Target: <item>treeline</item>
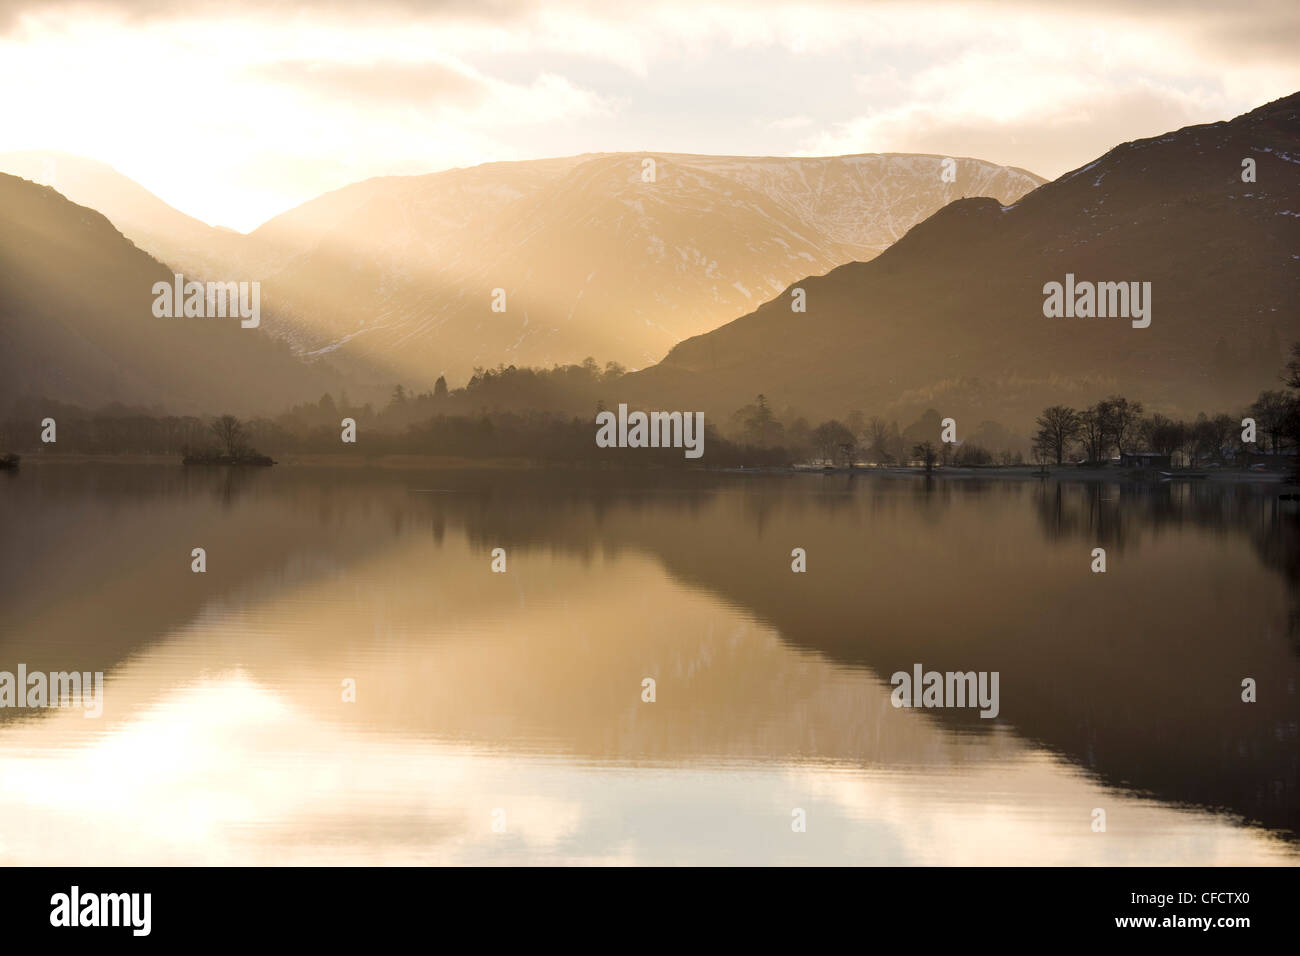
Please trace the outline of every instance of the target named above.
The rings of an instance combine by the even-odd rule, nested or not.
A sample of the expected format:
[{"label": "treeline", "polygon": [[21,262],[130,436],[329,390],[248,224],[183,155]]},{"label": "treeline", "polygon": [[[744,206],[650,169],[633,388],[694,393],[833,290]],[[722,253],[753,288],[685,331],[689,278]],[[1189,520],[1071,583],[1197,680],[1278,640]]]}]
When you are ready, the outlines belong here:
[{"label": "treeline", "polygon": [[1028,442],[997,422],[984,421],[962,434],[959,442],[941,443],[942,417],[936,409],[927,409],[911,424],[901,429],[897,420],[889,421],[852,410],[844,420],[832,419],[815,425],[795,410],[788,410],[784,416],[776,416],[765,395],[759,394],[753,402],[736,411],[731,419],[728,433],[743,446],[758,449],[784,448],[791,460],[844,465],[861,462],[883,466],[904,465],[927,459],[920,450],[927,442],[933,444],[934,461],[953,465],[1023,464]]},{"label": "treeline", "polygon": [[[1032,441],[993,421],[960,425],[955,442],[944,442],[941,412],[929,408],[908,426],[857,411],[815,424],[791,408],[779,418],[764,395],[737,410],[723,427],[706,420],[704,459],[686,460],[681,449],[638,449],[633,455],[613,455],[595,445],[595,417],[626,371],[614,362],[602,367],[590,358],[580,364],[543,369],[515,368],[479,369],[464,387],[450,390],[440,377],[433,390],[414,395],[398,384],[383,407],[352,404],[345,393],[296,406],[274,418],[170,416],[157,411],[112,405],[93,411],[44,399],[17,402],[0,424],[0,451],[29,453],[43,447],[47,453],[180,455],[309,454],[357,451],[365,455],[411,454],[485,458],[519,458],[542,462],[601,462],[767,466],[809,462],[890,465],[1023,465],[1026,451],[1039,463],[1078,461],[1105,464],[1113,453],[1151,452],[1171,459],[1180,454],[1190,462],[1231,458],[1247,453],[1279,454],[1300,446],[1300,346],[1297,342],[1282,378],[1285,390],[1267,390],[1242,414],[1201,415],[1192,422],[1146,413],[1141,402],[1114,395],[1082,410],[1053,405],[1038,417]],[[57,442],[53,448],[41,442],[43,420],[56,420]],[[1242,418],[1254,418],[1258,434],[1255,444],[1242,441]],[[352,420],[356,445],[342,442],[343,420]]]},{"label": "treeline", "polygon": [[[1220,462],[1293,454],[1300,445],[1300,342],[1280,377],[1285,389],[1262,391],[1254,403],[1239,413],[1201,414],[1190,422],[1157,413],[1147,414],[1142,402],[1114,394],[1083,410],[1061,405],[1049,407],[1037,418],[1032,438],[1026,440],[999,423],[985,420],[973,428],[963,422],[952,442],[944,442],[940,411],[928,409],[908,427],[854,410],[842,421],[835,419],[814,425],[791,409],[779,418],[763,394],[734,413],[727,432],[748,448],[784,448],[793,460],[845,464],[861,462],[878,465],[937,465],[976,466],[1024,464],[1026,450],[1035,462],[1107,464],[1114,455],[1147,453],[1190,464],[1212,460]],[[1253,435],[1242,425],[1245,418],[1254,421]]]},{"label": "treeline", "polygon": [[[720,467],[785,465],[790,458],[784,449],[755,449],[740,447],[706,423],[703,461],[686,459],[681,448],[649,448],[620,452],[596,446],[594,415],[581,417],[545,412],[492,412],[475,415],[436,415],[401,428],[391,428],[382,412],[356,420],[355,443],[344,443],[342,421],[350,410],[345,408],[328,424],[307,425],[289,415],[277,420],[259,418],[243,421],[226,414],[210,420],[193,417],[160,416],[118,407],[93,412],[74,406],[41,401],[25,414],[10,415],[0,426],[0,445],[28,455],[35,452],[66,454],[211,455],[245,456],[265,453],[275,458],[295,454],[344,454],[361,456],[422,455],[482,459],[518,459],[540,463],[583,463],[667,467],[716,466]],[[55,418],[57,441],[48,445],[41,442],[42,420]]]},{"label": "treeline", "polygon": [[601,366],[590,356],[581,363],[540,368],[501,365],[494,369],[476,368],[466,385],[451,390],[441,375],[431,391],[413,392],[400,383],[394,386],[387,402],[377,407],[371,403],[353,404],[345,391],[337,398],[327,393],[317,402],[295,406],[275,420],[291,428],[334,424],[342,417],[351,417],[359,423],[392,431],[438,416],[469,417],[492,413],[545,411],[565,415],[583,415],[616,393],[618,381],[627,373],[624,367],[612,361]]},{"label": "treeline", "polygon": [[1193,421],[1174,419],[1158,413],[1146,415],[1142,403],[1114,395],[1082,410],[1062,405],[1050,406],[1037,418],[1033,449],[1037,462],[1062,464],[1066,459],[1102,465],[1114,455],[1146,453],[1193,465],[1198,462],[1236,460],[1257,455],[1274,456],[1293,454],[1300,445],[1300,341],[1292,347],[1292,356],[1281,376],[1285,390],[1262,390],[1255,402],[1239,414],[1201,414]]}]

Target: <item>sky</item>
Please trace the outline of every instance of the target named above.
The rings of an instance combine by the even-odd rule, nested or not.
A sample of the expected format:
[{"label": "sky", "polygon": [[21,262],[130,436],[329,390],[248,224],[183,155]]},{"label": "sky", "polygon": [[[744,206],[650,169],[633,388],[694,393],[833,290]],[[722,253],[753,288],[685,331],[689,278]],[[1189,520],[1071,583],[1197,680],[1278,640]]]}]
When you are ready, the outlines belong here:
[{"label": "sky", "polygon": [[372,176],[426,173],[485,162],[611,151],[648,151],[788,156],[910,151],[972,157],[1018,166],[1050,179],[1086,163],[1120,142],[1233,116],[1300,89],[1300,4],[1292,0],[1096,2],[1085,5],[1023,0],[975,2],[764,2],[757,0],[622,2],[567,0],[319,0],[0,0],[0,152],[50,148],[107,162],[177,208],[206,222],[245,231],[319,194]]}]

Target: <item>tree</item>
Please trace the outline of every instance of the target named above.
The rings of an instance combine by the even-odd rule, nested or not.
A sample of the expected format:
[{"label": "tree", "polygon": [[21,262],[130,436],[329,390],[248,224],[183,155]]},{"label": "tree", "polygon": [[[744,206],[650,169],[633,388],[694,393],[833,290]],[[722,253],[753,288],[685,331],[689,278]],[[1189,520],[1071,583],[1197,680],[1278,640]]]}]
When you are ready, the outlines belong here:
[{"label": "tree", "polygon": [[804,416],[795,416],[788,426],[780,425],[783,443],[794,451],[795,457],[811,458],[813,449],[812,426]]},{"label": "tree", "polygon": [[889,464],[893,462],[895,457],[891,448],[892,442],[891,432],[884,420],[878,417],[872,417],[866,427],[866,437],[869,456],[876,464]]},{"label": "tree", "polygon": [[[819,425],[813,432],[813,440],[819,455],[823,460],[835,461],[838,453],[844,454],[852,463],[851,449],[856,445],[855,438],[851,430],[845,425],[837,420],[830,420]],[[845,448],[850,450],[847,454]]]},{"label": "tree", "polygon": [[211,431],[216,435],[222,449],[227,456],[237,457],[246,451],[246,440],[243,425],[234,415],[226,414],[216,419],[210,426]]},{"label": "tree", "polygon": [[965,441],[955,450],[955,460],[958,465],[965,466],[988,465],[993,462],[993,456],[991,452],[982,446],[971,441]]},{"label": "tree", "polygon": [[1300,390],[1300,342],[1297,342],[1292,345],[1291,352],[1291,357],[1287,364],[1286,369],[1283,375],[1283,381],[1289,388],[1293,389]]},{"label": "tree", "polygon": [[1107,450],[1107,412],[1104,402],[1091,407],[1080,414],[1080,436],[1089,462],[1096,464],[1104,464]]},{"label": "tree", "polygon": [[1292,398],[1282,391],[1267,390],[1262,392],[1249,409],[1250,415],[1256,419],[1259,431],[1270,439],[1272,449],[1275,454],[1279,449],[1279,439],[1286,432]]},{"label": "tree", "polygon": [[744,407],[739,414],[742,422],[743,436],[746,443],[758,447],[772,447],[780,441],[783,428],[772,412],[764,395],[759,393],[754,404]]},{"label": "tree", "polygon": [[941,414],[936,410],[931,408],[923,412],[916,422],[910,425],[903,431],[902,436],[905,443],[905,447],[939,439],[942,431]]},{"label": "tree", "polygon": [[1221,413],[1210,420],[1215,438],[1214,445],[1214,453],[1216,458],[1221,460],[1224,455],[1224,449],[1230,445],[1234,437],[1240,438],[1240,425],[1239,420],[1225,413]]},{"label": "tree", "polygon": [[445,399],[448,394],[448,388],[445,376],[440,375],[435,383],[433,395],[435,399]]},{"label": "tree", "polygon": [[[1291,355],[1283,375],[1283,381],[1292,393],[1288,395],[1289,409],[1285,422],[1285,429],[1298,451],[1300,451],[1300,393],[1300,356],[1300,341],[1292,344]],[[1300,477],[1300,454],[1296,460],[1296,477]]]},{"label": "tree", "polygon": [[846,422],[847,426],[853,433],[855,437],[859,437],[863,435],[866,429],[866,419],[864,413],[859,410],[852,410],[847,417]]},{"label": "tree", "polygon": [[912,452],[913,459],[920,459],[923,463],[927,474],[932,472],[937,456],[937,451],[932,441],[925,441],[914,445]]},{"label": "tree", "polygon": [[1202,412],[1190,427],[1191,457],[1195,460],[1222,460],[1225,448],[1231,443],[1233,435],[1238,427],[1230,415],[1221,414],[1211,418]]},{"label": "tree", "polygon": [[1104,451],[1113,446],[1121,456],[1128,449],[1138,429],[1143,411],[1142,403],[1129,400],[1121,396],[1112,396],[1103,403],[1099,403],[1099,407],[1104,407],[1108,445]]},{"label": "tree", "polygon": [[1034,439],[1036,444],[1041,444],[1048,458],[1054,457],[1057,465],[1061,465],[1069,444],[1080,437],[1082,426],[1079,413],[1075,410],[1066,406],[1057,405],[1046,408],[1036,421],[1038,429]]},{"label": "tree", "polygon": [[1047,443],[1041,434],[1035,437],[1031,447],[1032,456],[1040,471],[1046,473],[1046,463],[1051,459],[1052,455]]},{"label": "tree", "polygon": [[407,400],[406,391],[400,383],[394,386],[389,405],[390,409],[391,408],[404,406]]},{"label": "tree", "polygon": [[1160,455],[1169,457],[1172,461],[1173,456],[1188,440],[1189,429],[1183,422],[1172,420],[1158,413],[1143,421],[1141,429],[1147,445],[1150,449]]}]

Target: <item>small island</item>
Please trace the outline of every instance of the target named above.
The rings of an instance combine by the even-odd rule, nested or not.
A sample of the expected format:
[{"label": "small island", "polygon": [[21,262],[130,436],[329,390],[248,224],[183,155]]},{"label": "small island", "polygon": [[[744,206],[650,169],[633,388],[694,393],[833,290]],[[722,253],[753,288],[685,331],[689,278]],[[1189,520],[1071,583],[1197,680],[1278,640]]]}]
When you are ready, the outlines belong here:
[{"label": "small island", "polygon": [[219,443],[218,449],[196,451],[185,448],[181,462],[185,465],[270,466],[277,463],[271,458],[258,452],[248,445],[242,423],[235,416],[227,414],[219,417],[209,426]]}]

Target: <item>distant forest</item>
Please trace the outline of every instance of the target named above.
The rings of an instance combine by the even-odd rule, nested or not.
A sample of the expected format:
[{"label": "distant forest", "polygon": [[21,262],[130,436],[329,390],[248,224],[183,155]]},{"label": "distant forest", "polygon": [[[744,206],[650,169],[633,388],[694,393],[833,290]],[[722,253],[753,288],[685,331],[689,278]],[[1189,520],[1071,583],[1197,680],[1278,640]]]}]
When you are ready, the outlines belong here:
[{"label": "distant forest", "polygon": [[[274,457],[291,454],[430,455],[486,459],[693,466],[768,466],[800,463],[902,465],[915,463],[969,466],[1106,462],[1112,453],[1145,451],[1189,462],[1292,453],[1300,446],[1300,343],[1295,344],[1290,362],[1278,377],[1283,389],[1264,389],[1248,408],[1204,414],[1186,422],[1147,412],[1140,401],[1115,394],[1081,411],[1059,405],[1044,410],[1031,436],[1021,436],[994,421],[956,423],[956,443],[941,443],[942,415],[930,408],[907,426],[859,411],[815,424],[791,408],[778,415],[768,397],[760,394],[721,423],[706,421],[705,454],[701,462],[686,461],[680,449],[640,449],[635,456],[612,456],[594,443],[596,412],[616,406],[623,368],[614,362],[602,367],[593,360],[547,369],[504,367],[477,370],[464,388],[449,389],[441,377],[432,391],[414,394],[397,384],[383,406],[351,404],[346,393],[293,407],[275,418],[173,416],[159,410],[110,405],[94,411],[45,399],[17,400],[0,422],[0,452],[86,454],[266,453]],[[41,443],[41,422],[48,417],[57,423],[57,443]],[[1257,441],[1242,442],[1242,418],[1257,421]],[[341,442],[342,420],[356,422],[356,444]]]}]

